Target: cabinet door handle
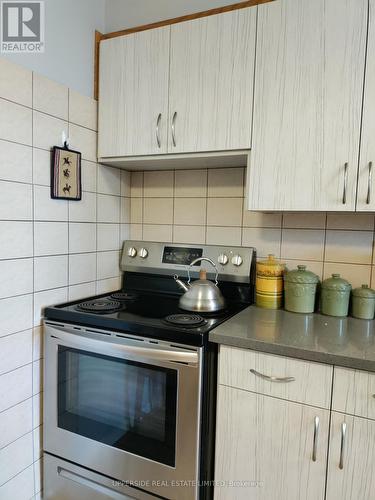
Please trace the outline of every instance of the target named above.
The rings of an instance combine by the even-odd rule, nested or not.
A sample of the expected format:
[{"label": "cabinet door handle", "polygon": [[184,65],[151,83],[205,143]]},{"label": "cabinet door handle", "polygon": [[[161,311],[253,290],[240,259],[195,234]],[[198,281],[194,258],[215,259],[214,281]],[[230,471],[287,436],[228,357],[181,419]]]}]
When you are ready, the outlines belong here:
[{"label": "cabinet door handle", "polygon": [[177,112],[176,110],[173,114],[171,126],[172,134],[172,142],[174,147],[176,147],[176,143],[175,126],[175,121],[177,116]]},{"label": "cabinet door handle", "polygon": [[319,433],[320,419],[316,416],[314,419],[314,429],[313,444],[312,461],[316,463],[317,457],[318,437]]},{"label": "cabinet door handle", "polygon": [[368,167],[368,187],[367,191],[366,204],[369,205],[371,201],[371,196],[372,178],[372,161],[370,161]]},{"label": "cabinet door handle", "polygon": [[250,369],[250,372],[258,377],[271,382],[284,383],[292,382],[295,381],[295,377],[281,377],[269,376],[261,373],[253,369]]},{"label": "cabinet door handle", "polygon": [[161,142],[159,130],[160,123],[162,116],[162,115],[160,112],[157,118],[156,127],[156,139],[158,148],[162,147],[161,146]]},{"label": "cabinet door handle", "polygon": [[342,204],[344,204],[345,206],[347,199],[347,188],[348,170],[348,163],[345,163],[344,168],[344,182],[343,191]]},{"label": "cabinet door handle", "polygon": [[344,467],[344,459],[346,443],[346,437],[347,425],[344,421],[341,426],[341,437],[340,454],[339,465],[339,469],[343,469]]}]

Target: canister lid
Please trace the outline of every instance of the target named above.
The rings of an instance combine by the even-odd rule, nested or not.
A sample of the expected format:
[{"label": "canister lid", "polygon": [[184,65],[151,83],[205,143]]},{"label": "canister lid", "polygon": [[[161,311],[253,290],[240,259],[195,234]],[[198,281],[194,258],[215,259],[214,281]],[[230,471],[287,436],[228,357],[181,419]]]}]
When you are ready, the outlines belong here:
[{"label": "canister lid", "polygon": [[284,276],[284,280],[291,283],[310,284],[315,284],[319,282],[319,278],[316,274],[312,272],[307,270],[305,265],[298,265],[296,269],[286,272]]},{"label": "canister lid", "polygon": [[327,279],[322,282],[322,289],[327,289],[339,291],[350,291],[351,289],[351,285],[348,281],[343,278],[341,278],[340,274],[333,273],[331,277]]},{"label": "canister lid", "polygon": [[275,255],[271,254],[269,254],[266,260],[259,261],[258,260],[257,265],[264,266],[280,266],[284,267],[284,263],[283,263],[278,259],[276,259]]},{"label": "canister lid", "polygon": [[375,299],[375,290],[371,289],[367,284],[363,284],[362,286],[353,290],[353,296],[358,297],[371,299]]}]

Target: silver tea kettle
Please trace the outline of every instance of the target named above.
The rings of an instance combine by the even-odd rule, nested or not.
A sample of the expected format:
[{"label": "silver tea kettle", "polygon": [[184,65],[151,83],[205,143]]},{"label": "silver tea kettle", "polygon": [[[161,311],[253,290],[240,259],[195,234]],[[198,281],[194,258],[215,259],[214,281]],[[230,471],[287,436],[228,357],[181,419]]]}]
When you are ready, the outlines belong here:
[{"label": "silver tea kettle", "polygon": [[[199,312],[214,312],[224,309],[226,305],[225,300],[218,286],[218,271],[214,262],[210,259],[205,257],[195,259],[191,262],[188,268],[188,279],[187,284],[180,280],[178,276],[174,275],[175,282],[186,292],[181,297],[179,303],[180,308],[188,311]],[[215,283],[206,279],[206,270],[200,270],[200,278],[191,283],[190,268],[201,261],[208,261],[216,270]]]}]

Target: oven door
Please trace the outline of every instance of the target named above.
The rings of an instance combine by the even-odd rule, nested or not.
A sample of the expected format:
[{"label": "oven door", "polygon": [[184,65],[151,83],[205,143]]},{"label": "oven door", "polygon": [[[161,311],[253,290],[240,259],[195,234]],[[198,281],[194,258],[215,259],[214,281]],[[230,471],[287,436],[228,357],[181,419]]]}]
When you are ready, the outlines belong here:
[{"label": "oven door", "polygon": [[169,499],[196,499],[199,461],[200,400],[202,348],[175,346],[165,342],[105,332],[62,324],[52,324],[47,321],[45,325],[44,446],[45,451],[118,480],[127,481],[133,486],[162,496]]}]

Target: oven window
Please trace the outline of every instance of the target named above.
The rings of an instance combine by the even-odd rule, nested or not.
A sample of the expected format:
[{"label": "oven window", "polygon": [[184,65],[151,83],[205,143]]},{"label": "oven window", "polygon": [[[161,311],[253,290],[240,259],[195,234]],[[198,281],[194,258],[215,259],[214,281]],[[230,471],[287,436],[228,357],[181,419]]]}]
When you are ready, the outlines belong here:
[{"label": "oven window", "polygon": [[157,366],[102,355],[80,350],[58,346],[58,426],[63,429],[140,456],[171,466],[175,466],[176,413],[177,391],[177,371]]}]

